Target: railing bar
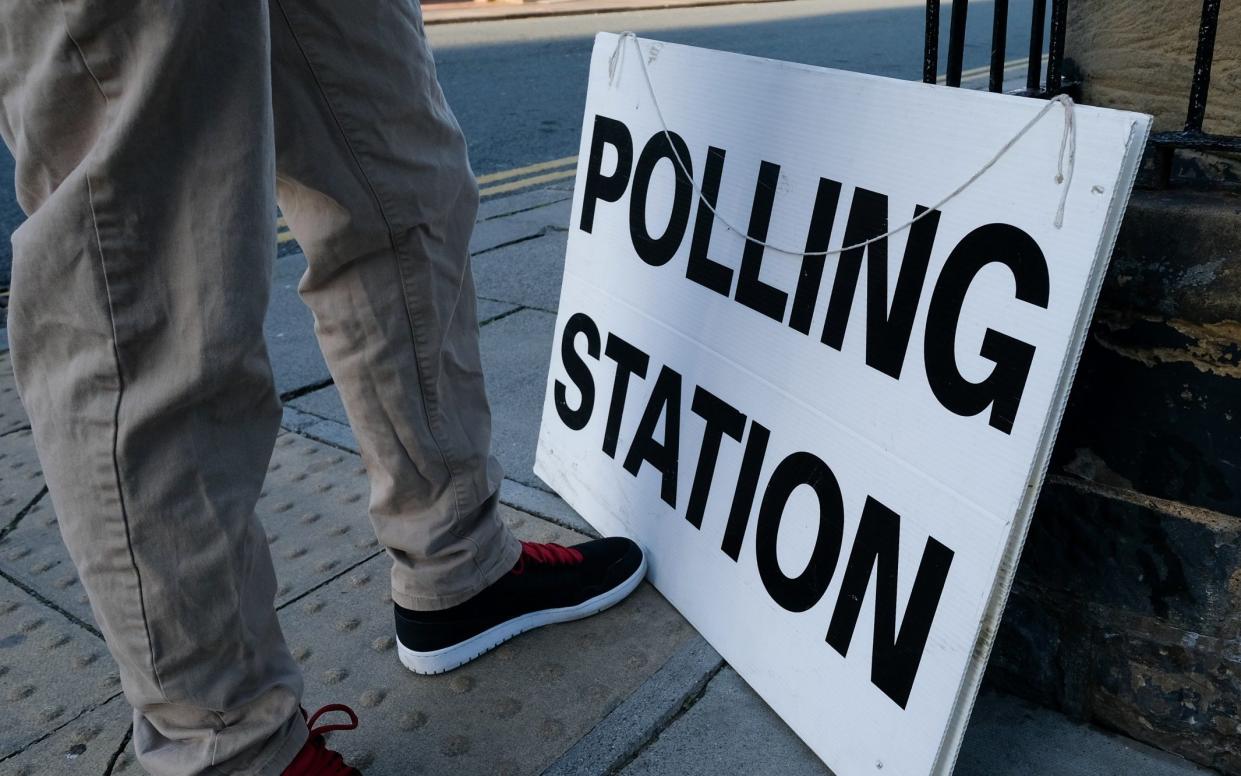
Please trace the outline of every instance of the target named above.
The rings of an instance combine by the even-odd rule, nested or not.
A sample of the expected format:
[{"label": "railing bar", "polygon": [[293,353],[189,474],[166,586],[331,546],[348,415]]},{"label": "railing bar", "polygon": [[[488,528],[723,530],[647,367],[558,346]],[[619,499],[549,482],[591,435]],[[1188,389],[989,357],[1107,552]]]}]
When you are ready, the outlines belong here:
[{"label": "railing bar", "polygon": [[1046,0],[1032,0],[1032,18],[1030,36],[1029,60],[1026,87],[1029,92],[1037,92],[1040,86],[1044,29],[1046,22]]},{"label": "railing bar", "polygon": [[927,0],[924,45],[923,82],[933,85],[937,80],[940,0]]},{"label": "railing bar", "polygon": [[1049,44],[1049,55],[1047,73],[1047,91],[1052,94],[1058,94],[1062,86],[1062,74],[1067,8],[1067,0],[1052,0],[1051,32]]},{"label": "railing bar", "polygon": [[953,0],[952,4],[948,56],[946,75],[946,85],[953,87],[960,87],[964,49],[964,42],[968,5],[967,0]]},{"label": "railing bar", "polygon": [[1220,0],[1204,0],[1199,32],[1197,49],[1187,117],[1185,128],[1188,131],[1201,131],[1205,114],[1210,81],[1214,47],[1220,7]]},{"label": "railing bar", "polygon": [[1005,58],[1008,12],[1008,0],[994,0],[994,9],[989,86],[989,92],[1001,92],[1003,88],[1005,69]]},{"label": "railing bar", "polygon": [[1158,132],[1150,136],[1150,144],[1156,148],[1205,150],[1232,153],[1241,153],[1241,136],[1213,135],[1195,131]]}]

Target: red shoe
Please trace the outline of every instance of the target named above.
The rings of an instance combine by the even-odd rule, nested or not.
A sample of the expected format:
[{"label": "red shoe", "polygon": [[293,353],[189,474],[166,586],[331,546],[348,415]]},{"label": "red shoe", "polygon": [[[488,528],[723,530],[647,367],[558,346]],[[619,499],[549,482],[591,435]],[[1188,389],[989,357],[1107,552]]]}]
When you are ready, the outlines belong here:
[{"label": "red shoe", "polygon": [[[361,776],[361,772],[345,763],[341,755],[326,747],[325,734],[339,730],[352,730],[358,728],[358,719],[356,713],[349,707],[343,704],[329,704],[318,709],[307,721],[310,737],[294,759],[283,772],[283,776]],[[324,725],[316,728],[315,724],[321,715],[334,711],[342,711],[349,715],[350,722],[346,724]],[[306,717],[304,708],[301,713]]]}]

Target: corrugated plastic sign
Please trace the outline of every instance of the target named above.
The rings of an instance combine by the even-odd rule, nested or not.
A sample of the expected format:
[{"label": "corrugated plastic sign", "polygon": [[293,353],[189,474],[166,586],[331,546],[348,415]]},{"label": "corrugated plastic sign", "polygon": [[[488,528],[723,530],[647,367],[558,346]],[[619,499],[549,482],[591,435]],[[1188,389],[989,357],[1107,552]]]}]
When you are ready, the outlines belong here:
[{"label": "corrugated plastic sign", "polygon": [[[595,43],[562,291],[535,471],[602,533],[632,535],[649,550],[653,583],[839,776],[950,773],[1005,600],[1150,123],[1144,115],[1076,106],[1070,134],[1062,104],[880,78],[604,34]],[[971,185],[936,208],[1042,112],[1043,116]]]}]

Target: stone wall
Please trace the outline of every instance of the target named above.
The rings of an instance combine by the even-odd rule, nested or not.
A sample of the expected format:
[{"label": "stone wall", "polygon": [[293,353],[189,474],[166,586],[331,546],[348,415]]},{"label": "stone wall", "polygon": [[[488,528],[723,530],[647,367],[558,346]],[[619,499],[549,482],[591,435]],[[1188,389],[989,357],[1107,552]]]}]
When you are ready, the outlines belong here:
[{"label": "stone wall", "polygon": [[[1128,209],[990,666],[989,678],[1000,686],[1230,774],[1241,774],[1241,193],[1241,158],[1180,153],[1176,168],[1207,188],[1135,192]],[[1073,0],[1069,5],[1066,51],[1068,75],[1080,81],[1083,102],[1153,113],[1156,131],[1180,130],[1185,121],[1202,5],[1201,0]],[[1223,0],[1204,131],[1218,134],[1241,135],[1241,2]]]},{"label": "stone wall", "polygon": [[[1180,130],[1184,124],[1192,78],[1202,0],[1078,0],[1069,2],[1066,54],[1083,80],[1083,100],[1089,104],[1143,111],[1155,115],[1155,131]],[[1210,96],[1204,127],[1205,131],[1233,135],[1241,131],[1241,3],[1225,0],[1221,7]]]},{"label": "stone wall", "polygon": [[[1151,113],[1155,118],[1154,132],[1183,130],[1192,80],[1202,0],[1069,0],[1066,42],[1066,71],[1082,84],[1082,99],[1087,103]],[[1241,2],[1226,0],[1221,5],[1208,103],[1203,129],[1210,134],[1241,135]],[[1180,152],[1177,170],[1188,177],[1205,178],[1241,185],[1241,157]]]},{"label": "stone wall", "polygon": [[1008,689],[1231,774],[1241,774],[1241,196],[1227,193],[1138,191],[1131,202],[1060,433],[1051,471],[1036,514],[990,666],[990,679]]}]

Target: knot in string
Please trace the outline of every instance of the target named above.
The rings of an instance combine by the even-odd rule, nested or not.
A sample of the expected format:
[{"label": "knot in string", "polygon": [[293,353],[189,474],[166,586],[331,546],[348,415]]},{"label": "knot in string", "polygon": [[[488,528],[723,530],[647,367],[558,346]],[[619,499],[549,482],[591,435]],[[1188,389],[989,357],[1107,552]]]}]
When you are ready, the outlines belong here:
[{"label": "knot in string", "polygon": [[[786,255],[811,257],[837,255],[862,248],[909,229],[920,220],[939,210],[970,187],[1005,156],[1041,119],[1057,106],[1063,109],[1064,122],[1054,182],[1061,187],[1059,203],[1053,223],[1056,229],[1062,228],[1065,208],[1074,170],[1076,147],[1076,132],[1073,100],[1066,95],[1058,95],[1052,98],[983,165],[961,184],[930,207],[921,211],[912,218],[884,233],[860,242],[830,250],[808,251],[785,247],[751,237],[720,214],[703,193],[673,143],[648,70],[648,60],[635,33],[627,31],[620,34],[608,65],[609,85],[616,86],[624,69],[626,44],[630,41],[637,50],[640,70],[657,119],[679,171],[690,184],[701,205],[711,212],[713,218],[748,242]],[[653,63],[659,43],[650,48],[649,58]]]}]

